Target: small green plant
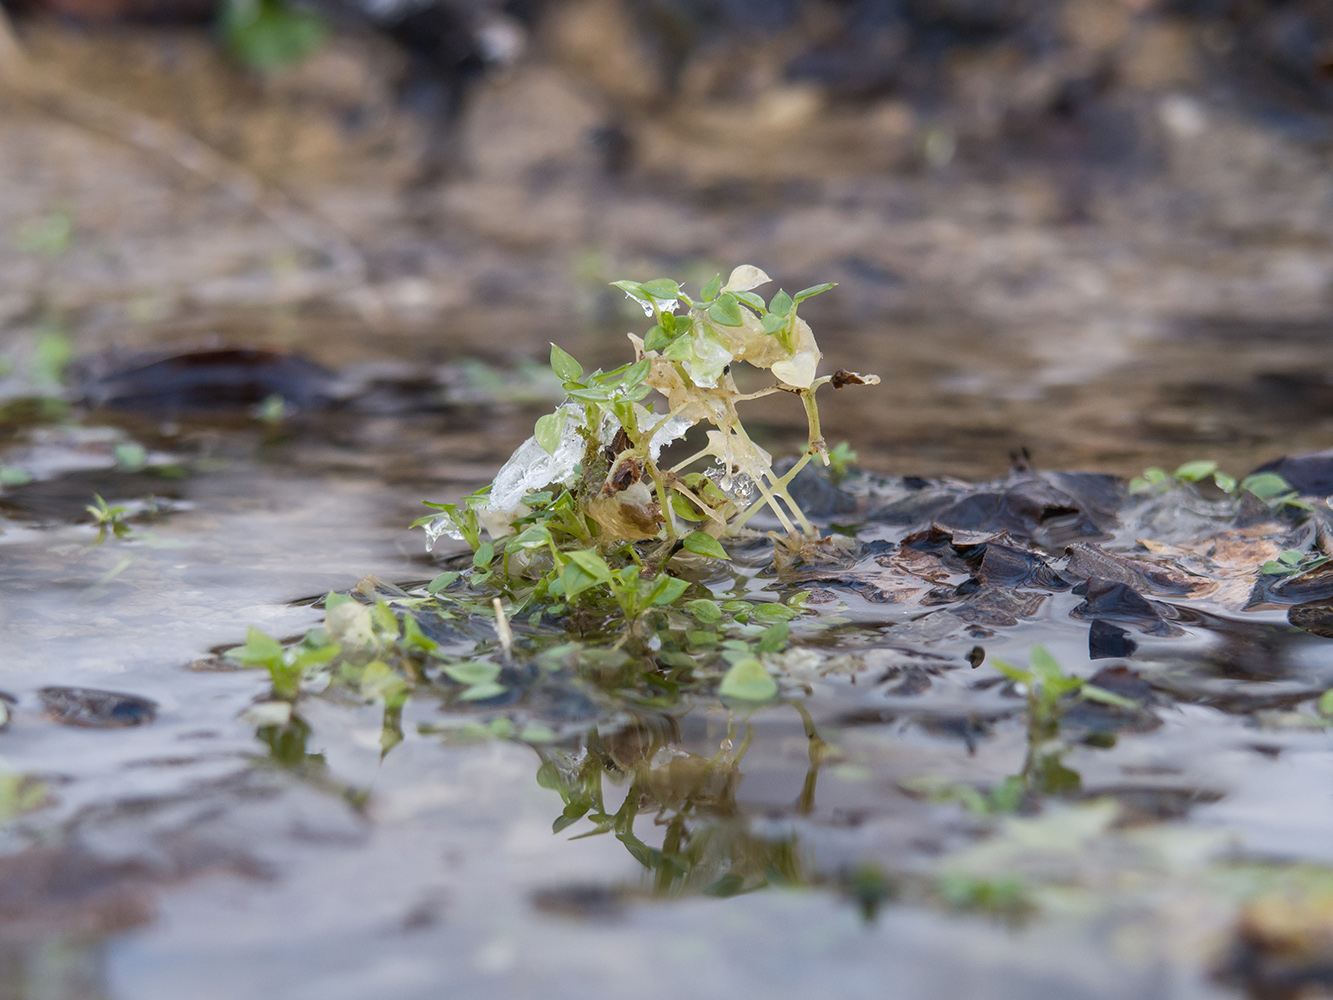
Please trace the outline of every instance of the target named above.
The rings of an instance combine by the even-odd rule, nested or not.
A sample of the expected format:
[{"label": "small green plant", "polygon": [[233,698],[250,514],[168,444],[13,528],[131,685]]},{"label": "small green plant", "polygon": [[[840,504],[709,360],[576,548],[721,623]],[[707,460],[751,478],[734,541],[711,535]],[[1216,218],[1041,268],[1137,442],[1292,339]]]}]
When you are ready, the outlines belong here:
[{"label": "small green plant", "polygon": [[1029,728],[1037,732],[1053,735],[1058,727],[1060,700],[1068,694],[1119,708],[1133,710],[1138,708],[1137,703],[1098,686],[1087,683],[1084,679],[1064,674],[1059,664],[1044,647],[1037,645],[1031,651],[1030,666],[1024,669],[999,660],[993,660],[995,667],[1005,676],[1025,690],[1028,704]]},{"label": "small green plant", "polygon": [[1148,467],[1141,475],[1130,480],[1129,491],[1135,494],[1157,494],[1178,486],[1210,482],[1223,492],[1236,498],[1247,492],[1276,508],[1286,506],[1307,510],[1311,509],[1309,503],[1301,499],[1282,476],[1271,472],[1259,472],[1239,480],[1220,469],[1217,462],[1209,460],[1195,460],[1183,464],[1170,473],[1159,467]]},{"label": "small green plant", "polygon": [[94,494],[94,504],[87,505],[86,509],[99,529],[95,544],[101,544],[106,538],[108,533],[119,539],[130,537],[131,529],[126,520],[129,512],[127,507],[122,505],[110,506],[99,494]]},{"label": "small green plant", "polygon": [[1265,575],[1288,576],[1299,575],[1329,563],[1333,558],[1321,552],[1289,549],[1281,552],[1277,559],[1268,561],[1261,565],[1259,572]]},{"label": "small green plant", "polygon": [[[819,388],[878,383],[878,378],[845,371],[817,377],[821,355],[809,326],[797,314],[800,303],[835,286],[823,283],[792,295],[780,290],[767,302],[751,290],[771,280],[756,267],[737,267],[724,285],[720,274],[705,284],[696,300],[670,279],[615,282],[654,322],[643,338],[630,334],[636,359],[613,370],[587,373],[577,360],[554,344],[549,361],[567,396],[564,403],[537,421],[533,436],[516,451],[489,486],[453,504],[427,503],[440,512],[415,522],[426,529],[431,546],[443,534],[466,541],[474,553],[473,587],[487,581],[511,596],[535,584],[535,599],[557,606],[611,600],[625,619],[635,621],[651,608],[676,603],[690,588],[671,574],[673,560],[698,564],[729,559],[721,540],[738,533],[755,513],[767,507],[789,535],[817,539],[818,533],[788,491],[793,478],[813,459],[844,469],[853,454],[845,447],[830,454],[822,438],[815,395]],[[738,404],[782,392],[799,397],[809,425],[805,450],[788,472],[777,474],[768,453],[754,443],[737,414]],[[663,449],[699,423],[707,427],[704,446],[669,468],[659,464]],[[773,383],[750,393],[738,390],[733,369],[741,362],[773,375]],[[654,391],[665,400],[665,409],[652,410],[643,403]],[[728,689],[758,692],[735,679]]]},{"label": "small green plant", "polygon": [[228,658],[240,665],[265,668],[269,673],[272,681],[274,697],[288,701],[296,700],[301,683],[318,668],[327,664],[339,654],[340,646],[335,643],[321,642],[318,636],[308,634],[299,644],[287,647],[252,626],[248,631],[246,645],[228,651]]}]

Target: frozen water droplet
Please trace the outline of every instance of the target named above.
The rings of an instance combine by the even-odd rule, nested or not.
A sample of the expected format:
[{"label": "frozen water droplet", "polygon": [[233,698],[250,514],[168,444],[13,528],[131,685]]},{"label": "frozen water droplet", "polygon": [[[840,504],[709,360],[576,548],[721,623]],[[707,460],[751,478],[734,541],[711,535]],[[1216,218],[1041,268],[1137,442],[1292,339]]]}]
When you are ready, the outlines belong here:
[{"label": "frozen water droplet", "polygon": [[705,475],[714,482],[723,493],[740,507],[746,506],[751,502],[756,490],[755,480],[746,473],[738,472],[728,475],[728,469],[720,464],[704,471]]},{"label": "frozen water droplet", "polygon": [[463,536],[456,526],[452,518],[447,514],[442,513],[434,518],[423,527],[427,536],[426,551],[432,551],[439,538],[443,536],[462,541]]}]

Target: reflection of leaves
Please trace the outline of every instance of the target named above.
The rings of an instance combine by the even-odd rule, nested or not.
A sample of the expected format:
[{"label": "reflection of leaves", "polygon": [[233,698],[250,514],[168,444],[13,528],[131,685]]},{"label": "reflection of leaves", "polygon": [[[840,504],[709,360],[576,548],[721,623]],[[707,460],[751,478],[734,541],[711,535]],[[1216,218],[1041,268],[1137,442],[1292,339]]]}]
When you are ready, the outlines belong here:
[{"label": "reflection of leaves", "polygon": [[49,799],[48,790],[42,782],[29,776],[11,773],[0,774],[0,822],[6,822],[22,814],[38,809],[47,803]]},{"label": "reflection of leaves", "polygon": [[756,702],[769,700],[778,693],[778,685],[758,658],[746,657],[733,664],[724,676],[718,690],[719,696],[725,699]]}]

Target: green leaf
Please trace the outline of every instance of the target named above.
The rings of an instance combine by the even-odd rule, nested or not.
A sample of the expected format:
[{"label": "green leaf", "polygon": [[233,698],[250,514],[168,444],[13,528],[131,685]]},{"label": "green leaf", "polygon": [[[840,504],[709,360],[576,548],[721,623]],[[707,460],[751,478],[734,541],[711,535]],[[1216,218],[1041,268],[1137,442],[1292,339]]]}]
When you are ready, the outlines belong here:
[{"label": "green leaf", "polygon": [[651,327],[645,336],[644,347],[646,351],[660,351],[671,342],[671,337],[661,324]]},{"label": "green leaf", "polygon": [[1081,687],[1080,692],[1081,696],[1089,700],[1128,710],[1137,710],[1139,706],[1135,701],[1098,686],[1084,683]]},{"label": "green leaf", "polygon": [[733,664],[724,676],[719,686],[718,693],[720,697],[738,700],[757,702],[769,700],[778,693],[778,686],[760,660],[752,656],[739,660]]},{"label": "green leaf", "polygon": [[14,466],[0,466],[0,485],[11,486],[24,485],[33,481],[32,475],[24,469]]},{"label": "green leaf", "polygon": [[610,581],[612,574],[611,569],[602,557],[593,550],[575,550],[564,554],[583,571],[600,582]]},{"label": "green leaf", "polygon": [[1245,478],[1240,485],[1240,489],[1251,493],[1260,499],[1267,501],[1291,491],[1290,485],[1278,474],[1269,472],[1252,474]]},{"label": "green leaf", "polygon": [[654,586],[650,603],[659,606],[666,606],[675,602],[689,588],[689,582],[675,577],[667,576],[661,576]]},{"label": "green leaf", "polygon": [[796,293],[794,297],[794,303],[798,305],[806,299],[819,295],[836,287],[836,283],[822,283],[822,284],[811,286]]},{"label": "green leaf", "polygon": [[1322,694],[1318,700],[1317,705],[1318,712],[1322,715],[1329,716],[1333,716],[1333,688]]},{"label": "green leaf", "polygon": [[492,681],[474,685],[468,688],[459,696],[460,700],[473,701],[490,699],[506,692],[506,686],[497,682]]},{"label": "green leaf", "polygon": [[701,298],[706,301],[714,299],[718,296],[722,285],[722,275],[719,273],[707,282],[703,287],[701,291]]},{"label": "green leaf", "polygon": [[1198,460],[1182,464],[1174,473],[1177,479],[1188,482],[1197,482],[1211,476],[1216,472],[1218,465],[1216,461]]},{"label": "green leaf", "polygon": [[553,343],[551,347],[550,363],[553,370],[562,381],[576,381],[583,375],[583,368],[571,355]]},{"label": "green leaf", "polygon": [[551,542],[552,537],[548,528],[541,524],[532,524],[515,536],[508,539],[506,545],[506,550],[542,548]]},{"label": "green leaf", "polygon": [[566,599],[572,601],[583,592],[606,581],[586,572],[575,562],[570,562],[562,571],[559,581],[560,587]]},{"label": "green leaf", "polygon": [[1214,481],[1217,487],[1228,494],[1236,492],[1237,482],[1235,478],[1221,471],[1216,471],[1213,476]]},{"label": "green leaf", "polygon": [[1044,684],[1061,681],[1065,679],[1060,666],[1051,654],[1042,645],[1035,645],[1030,653],[1031,673]]},{"label": "green leaf", "polygon": [[788,322],[788,317],[775,314],[770,312],[764,315],[761,321],[761,327],[766,334],[775,335],[786,327]]},{"label": "green leaf", "polygon": [[704,623],[709,624],[720,622],[724,614],[716,601],[705,599],[697,599],[689,602],[684,606],[695,618]]},{"label": "green leaf", "polygon": [[695,506],[692,502],[682,495],[673,491],[670,496],[670,500],[673,511],[677,517],[687,521],[700,521],[704,516]]},{"label": "green leaf", "polygon": [[283,647],[274,639],[254,627],[250,627],[247,632],[246,645],[229,651],[228,658],[246,665],[259,666],[270,666],[283,663]]},{"label": "green leaf", "polygon": [[1032,679],[1032,673],[1001,660],[993,658],[990,661],[993,666],[1007,678],[1015,683],[1029,684]]},{"label": "green leaf", "polygon": [[846,475],[849,466],[858,460],[858,454],[846,441],[842,441],[828,453],[830,466],[835,479],[840,479]]},{"label": "green leaf", "polygon": [[650,359],[644,358],[629,366],[623,375],[621,384],[623,388],[628,389],[639,385],[648,375],[651,368]]},{"label": "green leaf", "polygon": [[720,325],[730,327],[736,327],[742,325],[742,316],[740,308],[735,296],[731,293],[726,293],[717,299],[708,309],[708,317]]},{"label": "green leaf", "polygon": [[484,569],[489,566],[495,555],[495,550],[493,544],[489,542],[484,542],[476,550],[473,557],[473,564],[474,568],[479,570]]},{"label": "green leaf", "polygon": [[626,280],[619,280],[611,283],[613,287],[617,288],[634,298],[642,300],[648,298],[647,294],[639,283]]},{"label": "green leaf", "polygon": [[716,538],[702,531],[695,531],[684,537],[682,544],[687,551],[703,556],[720,559],[729,560],[730,556]]},{"label": "green leaf", "polygon": [[738,291],[733,293],[738,300],[745,303],[753,308],[758,312],[762,313],[765,309],[764,301],[761,296],[749,291]]},{"label": "green leaf", "polygon": [[1299,550],[1289,549],[1281,552],[1277,560],[1292,567],[1298,564],[1305,558],[1305,553]]},{"label": "green leaf", "polygon": [[549,454],[554,454],[560,442],[567,413],[563,410],[555,413],[547,414],[537,419],[535,427],[534,437],[539,446]]},{"label": "green leaf", "polygon": [[680,289],[678,283],[669,279],[656,279],[645,283],[640,286],[643,292],[655,299],[669,301],[680,297]]},{"label": "green leaf", "polygon": [[572,388],[567,385],[566,389],[570,398],[583,402],[600,403],[609,401],[611,397],[610,392],[603,387],[577,386]]},{"label": "green leaf", "polygon": [[430,581],[427,587],[428,594],[435,595],[445,589],[460,577],[460,573],[453,571],[448,571],[440,574]]},{"label": "green leaf", "polygon": [[484,661],[469,661],[461,663],[446,665],[442,671],[451,679],[468,686],[476,685],[494,681],[499,675],[500,669],[499,665]]},{"label": "green leaf", "polygon": [[790,634],[790,624],[785,621],[780,621],[768,627],[761,636],[756,650],[761,653],[770,653],[779,651],[786,643]]},{"label": "green leaf", "polygon": [[768,308],[768,312],[783,318],[787,317],[795,303],[790,295],[780,288],[770,301]]},{"label": "green leaf", "polygon": [[1259,571],[1260,575],[1284,575],[1292,572],[1292,567],[1279,562],[1270,560],[1260,566]]},{"label": "green leaf", "polygon": [[127,442],[116,446],[113,453],[118,467],[131,471],[139,470],[146,464],[147,452],[143,445],[131,442]]}]

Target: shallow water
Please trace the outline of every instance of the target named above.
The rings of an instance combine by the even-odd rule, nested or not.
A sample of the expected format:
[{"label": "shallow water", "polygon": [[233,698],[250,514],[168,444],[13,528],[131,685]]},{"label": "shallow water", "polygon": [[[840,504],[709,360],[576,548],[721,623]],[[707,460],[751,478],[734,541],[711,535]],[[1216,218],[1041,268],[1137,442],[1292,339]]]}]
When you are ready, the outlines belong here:
[{"label": "shallow water", "polygon": [[[1240,611],[1234,599],[1150,596],[1174,609],[1164,636],[1125,626],[1137,647],[1128,659],[1090,660],[1088,620],[1070,615],[1084,598],[1065,590],[1040,593],[999,624],[905,599],[815,580],[833,599],[810,607],[851,622],[796,641],[842,658],[791,663],[781,701],[748,713],[703,698],[663,712],[583,699],[526,706],[518,715],[568,734],[553,742],[487,738],[428,693],[408,703],[388,753],[382,707],[331,690],[302,697],[299,726],[278,732],[246,713],[269,689],[260,672],[220,669],[212,651],[243,641],[248,626],[291,637],[322,620],[314,599],[365,577],[416,585],[438,572],[409,523],[423,497],[457,496],[488,476],[541,412],[498,399],[493,380],[409,362],[379,395],[408,404],[295,415],[276,427],[249,418],[158,420],[73,411],[69,419],[13,428],[2,462],[31,470],[38,483],[5,488],[1,621],[8,637],[0,687],[17,700],[0,742],[6,768],[45,783],[47,803],[8,822],[3,843],[20,871],[42,871],[37,852],[54,852],[63,878],[0,881],[5,995],[17,998],[518,995],[793,995],[829,989],[848,996],[1233,996],[1239,987],[1212,974],[1227,961],[1238,913],[1237,865],[1262,862],[1270,882],[1298,862],[1332,867],[1329,738],[1311,703],[1333,680],[1329,640],[1288,628],[1282,608]],[[1123,472],[1205,455],[1242,474],[1261,459],[1325,443],[1320,391],[1273,391],[1269,372],[1330,350],[1318,335],[1289,341],[1286,355],[1197,330],[1072,386],[1050,387],[1024,377],[1026,353],[989,333],[908,328],[825,338],[828,358],[858,347],[857,367],[886,372],[884,387],[826,403],[828,437],[852,439],[867,468],[890,474],[997,476],[1024,445],[1041,465]],[[1078,677],[1123,661],[1152,684],[1154,703],[1139,726],[1067,709],[1060,752],[1031,761],[1022,702],[969,652],[1022,665],[1037,642]],[[612,812],[644,759],[660,811],[640,813],[633,832],[649,850],[685,835],[687,861],[650,871],[613,835],[570,840],[591,827],[586,818],[553,835],[564,804],[538,770],[552,755],[576,764],[592,739],[622,763],[601,779]],[[71,728],[43,715],[37,689],[53,684],[115,690],[157,701],[156,721],[120,729]],[[1026,769],[1037,794],[1021,818],[983,817],[924,791],[962,784],[987,789]],[[169,497],[126,538],[98,538],[81,509],[95,491],[112,503]],[[183,465],[183,479],[116,468],[116,446],[143,443],[150,466]],[[1141,503],[1122,512],[1116,541],[1127,546],[1150,520]],[[421,384],[450,386],[459,402],[424,407]],[[769,442],[791,438],[789,417],[776,412],[763,425]],[[861,535],[898,541],[908,528],[872,524]],[[366,372],[353,365],[343,372],[365,399]],[[1023,898],[1006,902],[1004,881],[1018,879]]]}]

